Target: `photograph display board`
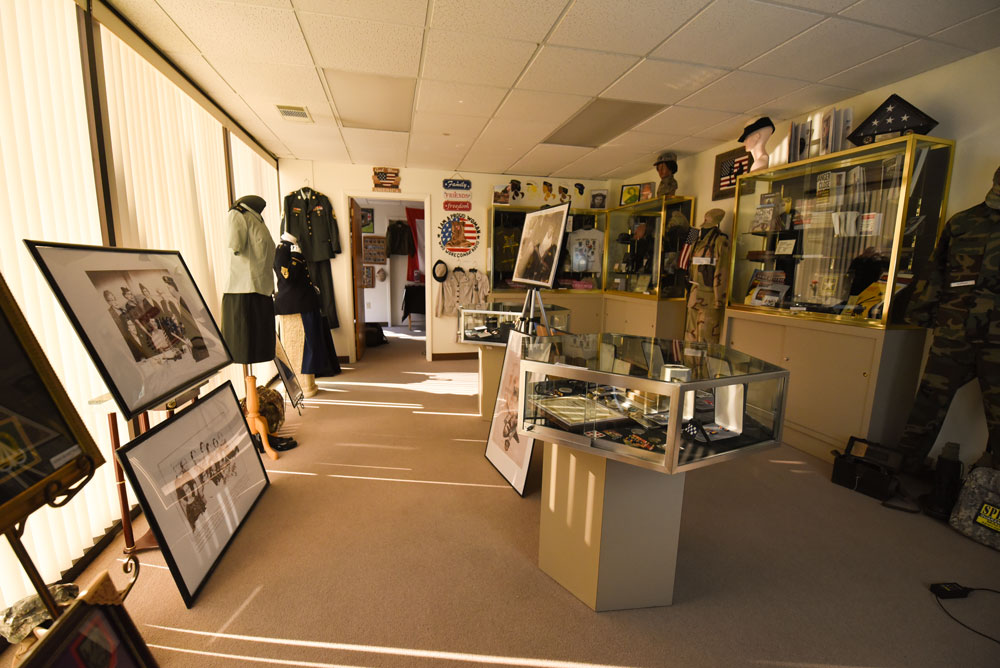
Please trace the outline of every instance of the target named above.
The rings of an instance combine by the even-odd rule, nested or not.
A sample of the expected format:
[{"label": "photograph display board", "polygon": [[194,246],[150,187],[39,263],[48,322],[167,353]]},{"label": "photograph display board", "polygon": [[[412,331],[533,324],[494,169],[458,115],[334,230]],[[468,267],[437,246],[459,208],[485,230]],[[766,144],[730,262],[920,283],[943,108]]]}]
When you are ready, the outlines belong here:
[{"label": "photograph display board", "polygon": [[266,473],[231,384],[227,382],[200,400],[118,450],[116,454],[138,498],[187,607],[191,606],[237,532],[269,483]]},{"label": "photograph display board", "polygon": [[293,407],[297,407],[302,400],[304,395],[295,373],[292,369],[292,365],[280,340],[276,337],[275,363],[278,373],[285,388],[287,397]]},{"label": "photograph display board", "polygon": [[104,460],[97,447],[47,360],[1,276],[0,277],[0,347],[4,352],[0,372],[0,530],[11,526],[46,504],[46,487],[55,484],[49,498],[63,494],[75,483],[88,477]]},{"label": "photograph display board", "polygon": [[525,436],[517,432],[519,413],[519,375],[522,345],[527,335],[511,330],[507,343],[494,412],[487,443],[486,456],[491,463],[522,497],[534,443],[534,439]]},{"label": "photograph display board", "polygon": [[570,202],[526,214],[523,227],[512,279],[515,282],[528,285],[552,288],[554,284],[560,255],[564,243],[566,223],[570,206]]},{"label": "photograph display board", "polygon": [[112,248],[39,242],[25,240],[26,244],[91,356],[124,417],[128,419],[173,397],[230,363],[231,357],[216,323],[179,252]]},{"label": "photograph display board", "polygon": [[368,235],[363,237],[362,241],[363,245],[362,251],[363,257],[364,264],[386,264],[386,237],[379,235]]}]

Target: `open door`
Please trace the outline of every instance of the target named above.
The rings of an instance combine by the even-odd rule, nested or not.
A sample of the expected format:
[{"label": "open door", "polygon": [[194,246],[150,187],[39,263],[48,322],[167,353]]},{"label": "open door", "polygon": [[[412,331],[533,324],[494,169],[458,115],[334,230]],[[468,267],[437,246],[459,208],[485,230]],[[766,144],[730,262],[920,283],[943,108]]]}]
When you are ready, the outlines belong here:
[{"label": "open door", "polygon": [[349,201],[351,236],[352,273],[353,281],[355,338],[356,342],[356,359],[361,360],[365,350],[365,314],[363,276],[362,247],[361,216],[360,207],[354,199],[350,197]]}]

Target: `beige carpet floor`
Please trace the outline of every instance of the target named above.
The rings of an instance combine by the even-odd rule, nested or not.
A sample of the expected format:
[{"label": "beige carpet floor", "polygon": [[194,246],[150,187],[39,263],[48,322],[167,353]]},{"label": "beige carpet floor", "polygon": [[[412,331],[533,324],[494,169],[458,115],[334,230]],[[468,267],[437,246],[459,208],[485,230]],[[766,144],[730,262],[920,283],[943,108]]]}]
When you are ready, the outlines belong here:
[{"label": "beige carpet floor", "polygon": [[[272,482],[190,610],[186,609],[159,552],[143,552],[141,575],[126,606],[162,666],[534,666],[555,668],[597,665],[621,666],[1000,667],[1000,646],[959,627],[938,608],[926,585],[940,580],[1000,589],[1000,555],[929,518],[885,509],[872,499],[829,483],[830,466],[785,446],[687,474],[674,606],[595,614],[537,568],[539,489],[521,499],[483,457],[488,423],[478,418],[476,361],[425,362],[422,339],[404,329],[387,345],[375,348],[336,378],[319,380],[322,391],[282,429],[302,444],[276,462],[265,461]],[[1000,595],[981,593],[945,605],[957,616],[982,631],[1000,637]],[[97,569],[119,569],[120,538],[80,580],[85,584]],[[657,569],[657,554],[637,553],[635,569]]]}]

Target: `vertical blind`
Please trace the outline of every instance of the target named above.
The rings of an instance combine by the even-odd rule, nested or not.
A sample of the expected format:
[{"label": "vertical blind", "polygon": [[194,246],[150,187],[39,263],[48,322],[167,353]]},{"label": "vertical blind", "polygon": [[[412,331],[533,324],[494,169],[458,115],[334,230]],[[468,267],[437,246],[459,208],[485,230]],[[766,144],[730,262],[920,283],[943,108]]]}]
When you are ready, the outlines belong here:
[{"label": "vertical blind", "polygon": [[[88,401],[107,391],[81,343],[21,241],[26,238],[100,245],[102,240],[91,154],[75,5],[65,0],[0,0],[0,115],[0,269],[41,346],[107,461],[111,460],[106,414],[112,404],[88,405]],[[66,507],[37,509],[27,521],[23,542],[44,580],[53,582],[102,535],[119,515],[112,467],[107,463]],[[34,591],[5,539],[0,539],[0,610]]]}]

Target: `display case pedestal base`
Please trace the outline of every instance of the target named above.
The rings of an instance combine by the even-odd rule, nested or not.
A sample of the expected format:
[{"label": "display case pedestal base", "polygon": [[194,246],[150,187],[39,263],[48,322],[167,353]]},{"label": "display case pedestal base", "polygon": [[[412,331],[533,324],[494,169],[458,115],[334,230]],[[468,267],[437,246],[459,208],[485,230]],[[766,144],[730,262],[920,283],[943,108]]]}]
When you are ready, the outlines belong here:
[{"label": "display case pedestal base", "polygon": [[672,605],[684,485],[684,473],[669,475],[545,442],[544,452],[539,549],[539,566],[547,574],[595,611],[665,606]]}]

